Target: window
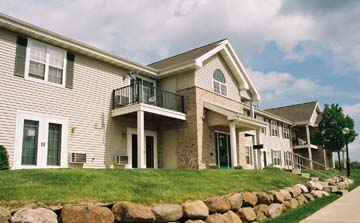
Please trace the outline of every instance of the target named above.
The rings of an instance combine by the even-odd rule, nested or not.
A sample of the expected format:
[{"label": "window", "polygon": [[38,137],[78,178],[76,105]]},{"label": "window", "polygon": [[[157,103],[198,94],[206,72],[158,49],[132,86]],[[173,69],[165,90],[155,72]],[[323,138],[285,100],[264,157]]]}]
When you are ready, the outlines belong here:
[{"label": "window", "polygon": [[227,87],[225,77],[222,71],[218,69],[217,68],[214,72],[213,77],[213,86],[214,92],[220,94],[224,96],[227,96]]},{"label": "window", "polygon": [[252,165],[252,148],[250,146],[246,146],[246,164],[251,165]]},{"label": "window", "polygon": [[28,55],[29,55],[27,59],[28,68],[26,73],[26,77],[33,80],[38,80],[46,82],[57,85],[65,86],[65,67],[66,51],[47,45],[47,44],[32,40],[29,40]]},{"label": "window", "polygon": [[273,153],[273,165],[277,166],[281,166],[281,151],[274,150],[272,151]]},{"label": "window", "polygon": [[287,151],[285,151],[284,154],[285,165],[288,166],[292,166],[292,156],[291,152]]},{"label": "window", "polygon": [[271,136],[279,136],[279,130],[278,123],[275,121],[271,120],[270,122],[271,128]]},{"label": "window", "polygon": [[289,139],[290,132],[289,127],[288,125],[284,124],[283,127],[283,138],[285,139]]}]

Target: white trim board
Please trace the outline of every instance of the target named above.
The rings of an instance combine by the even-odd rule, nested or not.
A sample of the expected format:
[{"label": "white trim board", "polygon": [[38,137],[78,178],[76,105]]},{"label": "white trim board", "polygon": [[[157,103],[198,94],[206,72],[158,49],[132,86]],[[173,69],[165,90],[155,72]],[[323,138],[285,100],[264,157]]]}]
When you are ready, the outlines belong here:
[{"label": "white trim board", "polygon": [[131,105],[130,105],[112,110],[111,115],[112,113],[112,117],[114,117],[134,112],[139,111],[143,111],[151,113],[169,117],[182,120],[186,120],[186,114],[184,113],[171,110],[144,103],[139,103]]}]

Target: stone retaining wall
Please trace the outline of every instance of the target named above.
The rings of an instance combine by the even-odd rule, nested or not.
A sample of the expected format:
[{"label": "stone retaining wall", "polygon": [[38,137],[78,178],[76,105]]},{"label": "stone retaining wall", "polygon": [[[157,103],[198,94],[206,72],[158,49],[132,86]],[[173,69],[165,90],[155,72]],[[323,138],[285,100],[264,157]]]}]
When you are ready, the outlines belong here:
[{"label": "stone retaining wall", "polygon": [[237,193],[221,196],[212,197],[204,201],[188,201],[181,205],[177,204],[158,204],[151,207],[124,201],[106,205],[68,205],[50,208],[42,207],[24,208],[17,210],[10,211],[4,208],[0,208],[0,223],[103,223],[126,222],[131,223],[154,222],[211,223],[236,223],[259,222],[269,218],[277,217],[287,210],[296,208],[318,198],[325,196],[329,196],[329,192],[333,192],[338,189],[343,190],[353,183],[353,180],[342,177],[337,179],[331,178],[324,181],[309,181],[305,184],[300,184],[267,193],[263,192],[247,192]]}]

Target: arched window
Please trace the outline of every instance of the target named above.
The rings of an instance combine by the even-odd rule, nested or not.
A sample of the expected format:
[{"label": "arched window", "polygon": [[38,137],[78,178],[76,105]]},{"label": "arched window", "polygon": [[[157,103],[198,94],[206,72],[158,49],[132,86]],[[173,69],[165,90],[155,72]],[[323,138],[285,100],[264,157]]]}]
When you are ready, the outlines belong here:
[{"label": "arched window", "polygon": [[224,74],[223,73],[220,69],[216,69],[213,74],[213,88],[214,92],[222,95],[227,96],[227,86]]}]

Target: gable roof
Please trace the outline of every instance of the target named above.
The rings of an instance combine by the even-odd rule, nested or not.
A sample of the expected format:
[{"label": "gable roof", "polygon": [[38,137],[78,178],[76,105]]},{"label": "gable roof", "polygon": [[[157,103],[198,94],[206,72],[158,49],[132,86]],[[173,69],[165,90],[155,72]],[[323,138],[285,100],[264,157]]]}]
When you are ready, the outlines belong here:
[{"label": "gable roof", "polygon": [[203,55],[213,49],[226,39],[222,39],[208,44],[203,46],[198,47],[170,57],[164,59],[156,62],[154,62],[148,65],[149,66],[159,70],[164,69],[170,66],[181,64],[192,61]]},{"label": "gable roof", "polygon": [[162,77],[179,73],[189,70],[194,69],[199,69],[205,65],[205,61],[211,57],[216,54],[220,54],[229,68],[232,74],[233,74],[239,85],[238,88],[241,90],[248,90],[251,94],[252,100],[256,101],[260,101],[260,96],[258,92],[255,88],[248,75],[244,67],[238,58],[235,52],[230,43],[227,39],[222,39],[200,47],[185,52],[153,63],[148,65],[149,66],[159,70],[159,76],[157,77]]},{"label": "gable roof", "polygon": [[263,110],[265,111],[275,115],[283,117],[296,123],[309,122],[311,122],[310,121],[315,109],[318,105],[318,101],[311,101],[313,102],[308,102],[304,103],[285,106],[267,109]]}]

